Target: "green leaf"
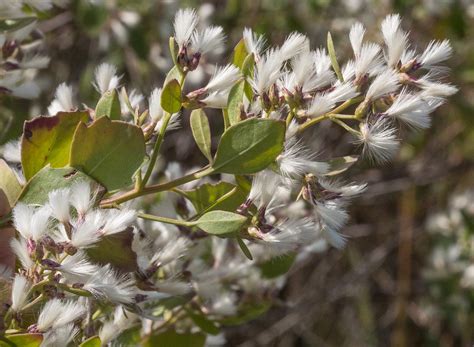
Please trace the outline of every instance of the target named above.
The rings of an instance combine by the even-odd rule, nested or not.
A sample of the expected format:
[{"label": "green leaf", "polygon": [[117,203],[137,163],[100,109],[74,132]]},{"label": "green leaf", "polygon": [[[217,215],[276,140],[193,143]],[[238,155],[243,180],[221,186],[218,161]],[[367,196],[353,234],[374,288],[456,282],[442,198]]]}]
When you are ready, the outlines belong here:
[{"label": "green leaf", "polygon": [[177,67],[178,61],[177,63],[177,58],[178,54],[176,44],[174,37],[171,36],[169,39],[169,50],[173,61],[174,67]]},{"label": "green leaf", "polygon": [[294,262],[296,258],[296,253],[290,253],[273,258],[259,265],[261,272],[263,277],[268,278],[274,278],[282,275],[288,272]]},{"label": "green leaf", "polygon": [[345,157],[340,157],[334,158],[328,161],[329,167],[329,171],[324,175],[327,176],[332,176],[337,175],[345,171],[355,164],[359,158],[359,156],[343,156]]},{"label": "green leaf", "polygon": [[249,249],[245,243],[242,239],[243,238],[237,237],[238,244],[240,248],[244,254],[249,260],[253,260],[253,257]]},{"label": "green leaf", "polygon": [[248,53],[246,49],[244,40],[242,38],[237,44],[234,49],[234,51],[232,63],[236,66],[240,68],[242,70],[243,65],[246,57],[247,57]]},{"label": "green leaf", "polygon": [[9,206],[12,207],[20,194],[22,188],[19,182],[17,177],[13,171],[3,159],[0,159],[0,194],[4,194],[8,201]]},{"label": "green leaf", "polygon": [[252,76],[254,69],[255,61],[253,53],[247,55],[242,65],[242,73],[245,77]]},{"label": "green leaf", "polygon": [[70,165],[85,173],[99,182],[109,191],[125,187],[131,183],[132,177],[142,163],[145,156],[145,142],[142,130],[138,127],[121,121],[113,121],[106,117],[101,117],[90,125],[80,124],[75,132],[71,148]]},{"label": "green leaf", "polygon": [[205,211],[207,212],[212,210],[235,211],[246,199],[247,193],[239,187],[227,182],[222,181],[216,184],[205,183],[195,189],[186,191],[179,190],[178,192],[189,200],[190,200],[198,213]]},{"label": "green leaf", "polygon": [[43,340],[43,335],[39,333],[31,333],[29,334],[24,334],[6,335],[6,338],[16,346],[20,347],[36,347],[40,346]]},{"label": "green leaf", "polygon": [[82,343],[81,343],[79,347],[100,347],[102,344],[99,336],[93,336],[89,338]]},{"label": "green leaf", "polygon": [[147,340],[144,344],[145,347],[157,347],[155,346],[164,347],[204,347],[206,339],[206,335],[202,333],[185,333],[181,334],[173,330],[169,330],[167,331],[149,336]]},{"label": "green leaf", "polygon": [[338,78],[341,82],[345,82],[344,81],[337,58],[332,38],[330,32],[328,32],[327,39],[328,54],[329,54],[332,65],[333,68]]},{"label": "green leaf", "polygon": [[42,116],[25,122],[24,125],[21,148],[21,159],[24,176],[28,180],[40,170],[48,164],[55,168],[67,166],[69,160],[71,144],[73,136],[78,124],[87,122],[89,118],[88,112],[61,112],[56,115],[51,117]]},{"label": "green leaf", "polygon": [[208,233],[221,236],[229,236],[240,231],[247,221],[247,218],[239,214],[234,213],[226,211],[217,210],[208,212],[199,218],[195,223],[199,228]]},{"label": "green leaf", "polygon": [[230,126],[231,125],[230,122],[228,113],[227,108],[223,108],[222,110],[224,125],[224,130],[228,129]]},{"label": "green leaf", "polygon": [[133,228],[128,228],[121,232],[103,237],[94,247],[86,249],[86,253],[93,262],[103,265],[111,264],[115,268],[125,272],[132,272],[138,270],[136,253],[132,250],[133,234]]},{"label": "green leaf", "polygon": [[243,104],[243,100],[245,85],[246,82],[244,80],[240,81],[231,88],[228,98],[227,109],[230,125],[233,125],[241,121],[241,111]]},{"label": "green leaf", "polygon": [[245,194],[247,196],[250,192],[252,185],[252,181],[248,177],[240,175],[236,175],[235,178],[237,185]]},{"label": "green leaf", "polygon": [[197,145],[209,162],[212,162],[211,143],[211,136],[209,122],[207,117],[205,113],[202,109],[197,109],[192,112],[190,118],[190,123],[192,131],[193,136]]},{"label": "green leaf", "polygon": [[285,134],[285,126],[284,122],[273,120],[252,118],[233,125],[225,131],[222,137],[216,153],[215,160],[212,166],[216,172],[222,173],[239,174],[250,174],[255,173],[264,169],[276,159],[283,149]]},{"label": "green leaf", "polygon": [[174,79],[175,79],[178,81],[180,81],[182,76],[182,73],[177,66],[174,66],[168,73],[165,79],[165,81],[163,85],[167,85],[168,83]]},{"label": "green leaf", "polygon": [[[253,54],[249,54],[245,59],[244,64],[243,62],[242,72],[245,77],[248,77],[253,76],[255,63],[254,55]],[[252,88],[250,84],[249,84],[247,80],[245,80],[244,87],[244,92],[248,100],[253,100],[254,93]]]},{"label": "green leaf", "polygon": [[97,119],[101,117],[106,116],[112,119],[118,120],[121,119],[121,107],[120,102],[117,91],[114,89],[108,91],[102,95],[96,106],[95,113],[95,118]]},{"label": "green leaf", "polygon": [[161,105],[163,109],[167,112],[171,114],[176,113],[181,109],[182,100],[181,93],[181,88],[179,83],[175,78],[165,85],[161,95]]},{"label": "green leaf", "polygon": [[23,18],[6,19],[0,20],[0,31],[5,32],[11,32],[19,30],[31,24],[37,20],[37,18],[35,17],[21,17]]},{"label": "green leaf", "polygon": [[28,204],[39,204],[41,205],[47,202],[48,198],[48,193],[56,189],[67,188],[76,182],[81,181],[93,182],[89,177],[73,168],[68,167],[64,168],[52,168],[49,165],[38,172],[24,187],[18,199],[18,201]]},{"label": "green leaf", "polygon": [[212,335],[216,335],[219,334],[220,330],[215,324],[215,323],[210,320],[202,314],[191,310],[186,310],[186,311],[189,316],[193,321],[202,331]]}]

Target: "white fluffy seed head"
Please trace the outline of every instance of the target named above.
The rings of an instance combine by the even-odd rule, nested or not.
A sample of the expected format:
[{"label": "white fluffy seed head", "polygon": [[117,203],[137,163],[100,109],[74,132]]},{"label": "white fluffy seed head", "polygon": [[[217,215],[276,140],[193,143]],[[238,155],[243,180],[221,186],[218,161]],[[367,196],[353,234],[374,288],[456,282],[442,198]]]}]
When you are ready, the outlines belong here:
[{"label": "white fluffy seed head", "polygon": [[282,73],[281,69],[283,62],[280,55],[278,50],[270,49],[258,61],[255,66],[253,79],[249,80],[249,82],[258,95],[268,92],[268,90],[280,77]]},{"label": "white fluffy seed head", "polygon": [[355,60],[355,77],[360,78],[366,75],[366,74],[373,75],[379,72],[383,65],[383,60],[380,54],[380,46],[376,44],[372,43],[364,43],[360,49],[360,53]]},{"label": "white fluffy seed head", "polygon": [[57,329],[71,323],[85,314],[86,310],[85,306],[77,302],[70,300],[52,299],[46,303],[40,313],[37,324],[38,330],[44,332],[50,329]]},{"label": "white fluffy seed head", "polygon": [[385,113],[385,114],[398,120],[403,123],[404,123],[413,128],[418,129],[424,129],[430,127],[431,120],[429,115],[432,112],[443,103],[443,99],[439,98],[423,98],[421,94],[412,94],[405,90],[401,92],[390,107]]},{"label": "white fluffy seed head", "polygon": [[400,84],[398,76],[393,70],[387,69],[382,73],[375,78],[371,84],[366,94],[366,100],[373,101],[381,97],[394,92],[398,89]]},{"label": "white fluffy seed head", "polygon": [[168,244],[160,249],[156,251],[155,255],[152,258],[150,262],[151,264],[155,264],[158,266],[163,266],[184,256],[186,252],[192,244],[186,239],[181,237],[177,237],[169,241]]},{"label": "white fluffy seed head", "polygon": [[74,183],[72,187],[71,186],[70,201],[71,205],[75,208],[79,215],[82,216],[86,214],[88,210],[92,207],[95,198],[91,196],[91,187],[89,183],[85,181],[81,181]]},{"label": "white fluffy seed head", "polygon": [[3,151],[2,155],[4,159],[8,162],[15,163],[20,163],[21,161],[21,141],[19,140],[12,140],[3,145]]},{"label": "white fluffy seed head", "polygon": [[119,210],[114,210],[109,210],[101,211],[102,217],[105,222],[100,232],[104,235],[109,235],[117,233],[122,232],[134,222],[136,218],[136,211],[127,209]]},{"label": "white fluffy seed head", "polygon": [[401,30],[400,25],[400,16],[397,14],[393,15],[390,15],[385,18],[381,25],[381,28],[385,43],[387,47],[386,58],[388,66],[393,67],[399,62],[401,58],[403,53],[407,47],[408,34]]},{"label": "white fluffy seed head", "polygon": [[270,232],[261,234],[261,240],[259,243],[263,244],[274,255],[279,255],[294,251],[299,247],[312,242],[316,239],[320,230],[317,224],[312,220],[308,218],[295,218],[278,222]]},{"label": "white fluffy seed head", "polygon": [[316,205],[316,213],[322,225],[323,237],[334,247],[339,249],[344,247],[346,240],[344,236],[339,233],[340,229],[346,224],[349,217],[347,213],[340,204],[336,201],[327,201],[323,203],[319,201]]},{"label": "white fluffy seed head", "polygon": [[321,94],[317,94],[313,99],[306,113],[312,117],[316,117],[321,115],[330,111],[334,108],[337,103],[345,101],[358,95],[358,94],[353,84],[349,82],[341,84],[337,84],[335,88],[330,92]]},{"label": "white fluffy seed head", "polygon": [[218,26],[211,26],[202,31],[195,31],[191,38],[191,42],[193,50],[202,54],[206,54],[212,52],[217,53],[221,53],[224,47],[225,36],[222,27]]},{"label": "white fluffy seed head", "polygon": [[67,223],[70,219],[70,201],[69,203],[70,195],[70,189],[60,189],[52,191],[48,194],[49,200],[48,202],[53,216],[62,223]]},{"label": "white fluffy seed head", "polygon": [[306,174],[311,173],[315,175],[323,175],[328,171],[329,167],[328,163],[314,161],[314,155],[310,150],[297,141],[291,140],[286,143],[284,152],[278,156],[277,161],[280,171],[283,176],[291,178],[300,178]]},{"label": "white fluffy seed head", "polygon": [[27,270],[31,269],[33,267],[34,263],[29,254],[26,241],[25,239],[21,238],[20,240],[14,239],[13,238],[10,242],[10,246],[15,255],[17,256],[24,269]]},{"label": "white fluffy seed head", "polygon": [[89,214],[88,213],[85,220],[73,229],[70,241],[73,246],[77,248],[88,248],[92,246],[100,240],[101,235],[99,232],[99,230],[102,225],[99,224],[99,220],[92,218],[88,218]]},{"label": "white fluffy seed head", "polygon": [[12,302],[11,307],[14,311],[18,312],[24,307],[27,302],[28,293],[31,287],[31,285],[27,279],[27,278],[21,275],[16,275],[13,281],[12,287],[11,300]]},{"label": "white fluffy seed head", "polygon": [[246,49],[246,50],[249,54],[251,53],[259,60],[260,56],[263,54],[263,51],[265,43],[265,39],[262,35],[258,35],[251,30],[253,29],[245,28],[243,32],[243,38]]},{"label": "white fluffy seed head", "polygon": [[423,98],[445,98],[451,96],[458,92],[458,88],[450,84],[441,83],[437,82],[423,81],[417,80],[422,89],[420,96]]},{"label": "white fluffy seed head", "polygon": [[176,14],[174,20],[174,37],[179,47],[187,46],[193,34],[198,23],[198,18],[195,10],[191,9],[180,9]]},{"label": "white fluffy seed head", "polygon": [[390,161],[398,150],[400,144],[396,135],[396,129],[390,126],[386,120],[379,119],[372,125],[365,123],[361,123],[360,128],[360,136],[357,142],[363,145],[363,156],[377,163],[384,163]]},{"label": "white fluffy seed head", "polygon": [[230,89],[222,92],[216,92],[210,93],[206,98],[199,100],[203,103],[209,108],[213,108],[222,109],[227,108],[228,99],[229,95]]},{"label": "white fluffy seed head", "polygon": [[135,281],[127,275],[120,275],[113,270],[108,264],[95,272],[84,285],[84,289],[89,291],[96,297],[105,298],[114,303],[129,304],[133,302],[136,292]]},{"label": "white fluffy seed head", "polygon": [[30,223],[34,213],[34,208],[23,203],[18,203],[13,210],[13,221],[15,229],[20,233],[23,238],[27,239],[33,237],[32,232],[30,228]]},{"label": "white fluffy seed head", "polygon": [[110,90],[115,89],[119,86],[120,81],[120,77],[116,75],[117,71],[115,66],[106,63],[102,63],[96,68],[95,73],[95,81],[94,85],[97,90],[102,94],[103,94]]},{"label": "white fluffy seed head", "polygon": [[73,99],[73,92],[71,87],[65,83],[61,83],[57,88],[55,94],[55,98],[52,102],[50,106],[48,107],[48,111],[49,115],[53,116],[59,112],[67,111],[71,111],[75,109],[75,105]]},{"label": "white fluffy seed head", "polygon": [[282,177],[272,171],[267,169],[258,173],[253,177],[252,186],[249,195],[249,199],[255,202],[258,208],[267,207],[275,196],[275,193],[282,181]]},{"label": "white fluffy seed head", "polygon": [[90,262],[84,252],[78,251],[77,253],[71,256],[66,257],[59,267],[59,271],[65,272],[67,274],[73,276],[73,278],[81,278],[85,279],[89,277],[97,271],[98,267]]},{"label": "white fluffy seed head", "polygon": [[452,56],[452,48],[449,40],[438,41],[434,40],[430,42],[420,58],[417,59],[423,68],[432,68],[436,66],[436,64],[443,62],[448,59]]},{"label": "white fluffy seed head", "polygon": [[163,116],[163,112],[164,112],[161,106],[161,95],[162,89],[160,88],[155,88],[152,92],[149,98],[149,114],[152,119],[154,122],[158,122]]},{"label": "white fluffy seed head", "polygon": [[43,237],[48,230],[50,222],[51,210],[48,204],[39,208],[35,208],[19,202],[13,211],[13,215],[14,225],[23,238],[37,241]]},{"label": "white fluffy seed head", "polygon": [[364,36],[365,34],[365,29],[363,25],[359,22],[356,22],[351,28],[349,36],[350,41],[354,54],[356,57],[360,56],[360,53]]},{"label": "white fluffy seed head", "polygon": [[232,64],[229,64],[223,67],[216,68],[215,72],[211,79],[205,88],[208,93],[219,91],[223,91],[228,89],[232,87],[241,77],[240,71],[237,67]]},{"label": "white fluffy seed head", "polygon": [[43,341],[41,346],[60,347],[69,345],[69,344],[79,333],[79,329],[74,323],[70,323],[53,330],[50,330],[43,335]]},{"label": "white fluffy seed head", "polygon": [[309,51],[309,39],[305,35],[295,32],[293,32],[286,38],[284,42],[281,46],[278,51],[281,60],[284,61],[288,60],[304,52]]}]

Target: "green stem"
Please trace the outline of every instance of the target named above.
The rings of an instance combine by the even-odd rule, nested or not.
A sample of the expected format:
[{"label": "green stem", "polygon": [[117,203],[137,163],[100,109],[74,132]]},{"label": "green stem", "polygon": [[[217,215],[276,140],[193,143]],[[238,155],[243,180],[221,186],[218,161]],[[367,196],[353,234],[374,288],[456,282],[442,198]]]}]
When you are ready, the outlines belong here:
[{"label": "green stem", "polygon": [[89,297],[93,295],[88,291],[83,289],[78,288],[74,288],[69,286],[65,284],[58,284],[58,287],[63,290],[79,296]]},{"label": "green stem", "polygon": [[42,293],[38,297],[31,302],[24,306],[21,310],[21,311],[25,311],[30,308],[37,304],[43,300],[45,299]]},{"label": "green stem", "polygon": [[359,119],[356,115],[340,114],[331,114],[331,118],[344,119],[348,119],[359,120]]},{"label": "green stem", "polygon": [[136,175],[135,189],[140,189],[142,186],[142,181],[143,183],[141,170],[138,170],[137,174]]},{"label": "green stem", "polygon": [[29,292],[28,295],[28,296],[32,294],[35,291],[40,289],[41,288],[45,285],[49,283],[51,281],[48,279],[43,279],[43,280],[37,283],[31,287]]},{"label": "green stem", "polygon": [[349,132],[357,136],[361,135],[360,134],[358,131],[352,128],[342,121],[336,118],[332,118],[332,117],[329,119],[342,127]]},{"label": "green stem", "polygon": [[[363,100],[363,96],[359,96],[348,100],[343,103],[334,109],[330,112],[322,115],[311,120],[301,125],[298,130],[299,133],[303,132],[303,131],[312,126],[322,121],[323,120],[331,118],[331,116],[334,116],[339,115],[340,112],[346,109],[350,106],[354,104]],[[347,115],[340,115],[344,117],[337,117],[340,118],[346,118]],[[352,118],[356,120],[356,117]]]},{"label": "green stem", "polygon": [[288,127],[295,115],[295,110],[292,108],[286,120],[286,123],[287,129]]},{"label": "green stem", "polygon": [[[163,122],[161,128],[154,146],[151,158],[144,177],[141,182],[138,183],[138,191],[142,190],[146,185],[151,175],[156,163],[161,145],[164,139],[165,133],[170,120],[172,115],[166,111],[163,116]],[[182,89],[184,84],[186,76],[186,72],[180,71],[180,79],[179,83]]]},{"label": "green stem", "polygon": [[188,227],[195,225],[195,222],[192,222],[180,220],[165,217],[157,216],[143,213],[139,213],[136,215],[140,218],[164,223],[178,225]]},{"label": "green stem", "polygon": [[111,208],[122,203],[141,196],[157,193],[169,190],[184,184],[211,174],[215,171],[212,167],[205,167],[195,172],[179,178],[175,180],[160,184],[152,185],[147,187],[143,187],[140,191],[135,189],[119,196],[110,198],[105,200],[100,203],[100,208]]},{"label": "green stem", "polygon": [[230,121],[227,109],[222,109],[223,115],[224,124],[224,128],[226,129],[230,127]]},{"label": "green stem", "polygon": [[163,122],[161,127],[153,149],[152,154],[147,170],[143,179],[139,187],[139,191],[146,185],[151,175],[156,163],[161,145],[164,139],[166,129],[171,118],[171,113],[166,112],[163,117]]}]

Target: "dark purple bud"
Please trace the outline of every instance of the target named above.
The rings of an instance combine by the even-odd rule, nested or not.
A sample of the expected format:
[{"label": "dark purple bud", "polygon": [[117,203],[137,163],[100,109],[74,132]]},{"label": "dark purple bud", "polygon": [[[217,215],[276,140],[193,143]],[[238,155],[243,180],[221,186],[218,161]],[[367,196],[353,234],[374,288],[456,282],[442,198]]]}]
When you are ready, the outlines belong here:
[{"label": "dark purple bud", "polygon": [[135,302],[140,303],[138,302],[142,302],[146,300],[147,296],[143,294],[137,294],[135,297]]},{"label": "dark purple bud", "polygon": [[192,58],[189,63],[188,66],[189,71],[191,71],[195,70],[198,66],[200,61],[201,55],[202,54],[198,52],[194,54],[193,54]]},{"label": "dark purple bud", "polygon": [[50,259],[45,259],[41,260],[41,265],[54,269],[59,268],[60,266],[60,264]]},{"label": "dark purple bud", "polygon": [[12,55],[16,49],[17,49],[18,45],[17,41],[13,40],[9,40],[5,42],[2,48],[3,58],[6,59]]}]

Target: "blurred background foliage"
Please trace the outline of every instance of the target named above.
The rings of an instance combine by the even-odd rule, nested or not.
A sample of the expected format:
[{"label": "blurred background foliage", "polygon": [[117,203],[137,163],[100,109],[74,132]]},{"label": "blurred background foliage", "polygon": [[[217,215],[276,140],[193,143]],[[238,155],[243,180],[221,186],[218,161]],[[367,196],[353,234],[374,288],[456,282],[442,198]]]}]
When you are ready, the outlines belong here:
[{"label": "blurred background foliage", "polygon": [[[438,240],[436,233],[427,232],[426,222],[433,213],[447,209],[448,200],[456,192],[462,193],[474,184],[474,3],[470,0],[354,0],[340,1],[318,0],[232,0],[196,1],[121,0],[73,0],[68,8],[41,14],[39,27],[45,36],[45,51],[51,58],[50,66],[39,74],[39,82],[44,92],[38,100],[30,101],[0,97],[0,144],[19,137],[24,119],[44,112],[52,99],[56,85],[65,81],[76,87],[81,101],[87,104],[96,97],[91,82],[94,69],[100,62],[113,62],[124,75],[124,81],[146,95],[156,86],[161,85],[167,70],[171,65],[167,50],[167,40],[172,31],[172,17],[179,7],[195,7],[205,22],[221,25],[228,36],[228,48],[223,57],[230,60],[233,46],[239,41],[244,26],[266,34],[269,43],[278,44],[293,30],[309,35],[313,47],[324,45],[327,31],[332,33],[339,58],[344,61],[350,54],[347,32],[356,19],[366,26],[370,40],[380,41],[379,25],[387,13],[401,13],[404,29],[409,30],[412,44],[423,47],[433,38],[450,38],[456,55],[450,60],[450,81],[461,89],[434,115],[432,128],[424,132],[405,134],[409,139],[394,162],[380,169],[363,163],[350,170],[350,180],[369,182],[369,190],[352,206],[350,226],[344,231],[351,239],[344,251],[328,250],[316,254],[291,270],[291,278],[281,294],[281,303],[252,323],[226,331],[229,346],[471,346],[474,342],[474,290],[461,288],[459,276],[446,277],[441,293],[433,281],[425,276]],[[202,159],[194,146],[191,136],[182,136],[189,129],[184,116],[183,129],[166,138],[165,151],[168,160],[177,160],[189,166],[200,164]],[[322,156],[335,152],[346,154],[351,148],[331,124],[323,124],[312,138]],[[190,78],[190,85],[203,83],[219,58],[211,59]],[[447,298],[462,295],[461,305],[452,305]],[[221,117],[216,114],[213,120],[215,130],[221,127]],[[471,248],[466,258],[473,263],[474,253]]]}]

